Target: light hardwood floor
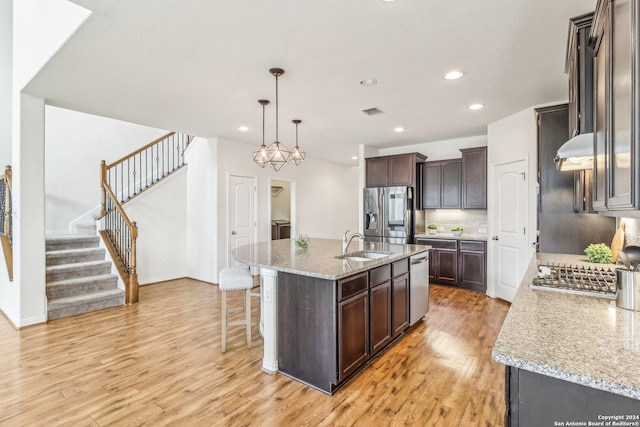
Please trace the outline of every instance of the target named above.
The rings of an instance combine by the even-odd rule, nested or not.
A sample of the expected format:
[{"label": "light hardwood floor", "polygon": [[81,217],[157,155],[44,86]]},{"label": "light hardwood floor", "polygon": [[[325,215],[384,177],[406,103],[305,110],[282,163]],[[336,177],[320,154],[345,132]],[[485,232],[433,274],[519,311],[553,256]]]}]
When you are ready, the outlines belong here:
[{"label": "light hardwood floor", "polygon": [[[220,294],[216,286],[192,280],[184,279],[140,287],[140,304],[53,321],[17,331],[0,315],[0,426],[118,426],[122,425],[237,426],[492,426],[503,425],[504,366],[491,361],[491,349],[508,309],[508,303],[488,298],[484,294],[436,286],[431,287],[431,307],[426,319],[333,396],[328,396],[280,375],[267,375],[261,371],[262,342],[257,333],[258,299],[253,297],[254,347],[247,350],[242,326],[230,330],[226,354],[220,352]],[[240,303],[241,292],[229,298],[230,303]]]}]

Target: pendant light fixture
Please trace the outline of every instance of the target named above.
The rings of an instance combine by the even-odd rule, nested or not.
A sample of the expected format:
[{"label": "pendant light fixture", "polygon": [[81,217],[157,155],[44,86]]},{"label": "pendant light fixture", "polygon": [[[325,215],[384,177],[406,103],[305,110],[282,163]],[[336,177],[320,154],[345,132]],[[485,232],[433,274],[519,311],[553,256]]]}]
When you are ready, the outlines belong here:
[{"label": "pendant light fixture", "polygon": [[271,101],[262,99],[258,101],[261,106],[263,110],[262,115],[262,144],[254,154],[254,160],[260,167],[264,168],[269,162],[267,152],[267,147],[265,144],[265,108]]},{"label": "pendant light fixture", "polygon": [[265,136],[265,106],[269,104],[269,100],[261,100],[257,101],[263,106],[263,140],[262,144],[254,154],[254,161],[261,167],[270,166],[277,172],[288,163],[292,162],[298,165],[304,161],[306,153],[299,148],[298,143],[298,125],[302,120],[292,120],[296,127],[296,146],[294,150],[288,151],[279,141],[279,107],[278,84],[278,79],[284,74],[284,70],[280,68],[273,68],[268,71],[276,78],[276,102],[275,100],[276,110],[275,141],[267,147],[264,142]]},{"label": "pendant light fixture", "polygon": [[306,153],[299,148],[298,143],[298,126],[301,122],[301,120],[291,120],[295,124],[296,132],[296,145],[294,149],[290,153],[290,160],[296,164],[296,166],[300,165],[304,161]]},{"label": "pendant light fixture", "polygon": [[289,151],[279,142],[278,125],[279,118],[278,115],[279,114],[278,107],[279,102],[278,93],[278,78],[284,74],[284,70],[279,68],[273,68],[268,71],[276,78],[276,123],[275,127],[276,137],[274,142],[267,148],[267,156],[271,167],[276,171],[280,169],[289,162],[290,155]]}]

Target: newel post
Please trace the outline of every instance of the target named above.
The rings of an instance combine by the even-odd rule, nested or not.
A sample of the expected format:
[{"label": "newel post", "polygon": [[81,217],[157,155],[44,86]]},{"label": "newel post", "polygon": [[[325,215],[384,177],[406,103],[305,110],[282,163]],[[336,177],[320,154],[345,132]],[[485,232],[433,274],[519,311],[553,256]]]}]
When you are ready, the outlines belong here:
[{"label": "newel post", "polygon": [[100,181],[101,201],[101,205],[99,217],[102,218],[106,215],[106,191],[104,186],[106,182],[107,172],[106,163],[102,159],[100,167]]},{"label": "newel post", "polygon": [[139,287],[136,267],[137,261],[136,249],[138,233],[138,228],[136,222],[133,221],[131,229],[131,254],[129,270],[129,284],[126,297],[127,301],[125,302],[128,304],[133,304],[138,302],[138,295]]}]

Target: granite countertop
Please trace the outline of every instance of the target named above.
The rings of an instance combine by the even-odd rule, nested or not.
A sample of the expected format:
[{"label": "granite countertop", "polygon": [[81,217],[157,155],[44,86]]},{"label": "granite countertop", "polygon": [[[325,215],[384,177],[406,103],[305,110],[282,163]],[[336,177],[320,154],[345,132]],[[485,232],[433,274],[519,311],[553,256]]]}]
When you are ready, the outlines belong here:
[{"label": "granite countertop", "polygon": [[[640,313],[616,307],[615,300],[590,296],[566,294],[558,292],[532,289],[529,285],[538,272],[535,256],[530,264],[503,324],[493,350],[493,359],[498,362],[526,370],[640,400]],[[536,257],[542,264],[549,262],[592,266],[603,268],[602,264],[590,264],[584,255],[540,254]],[[604,268],[616,268],[612,264]]]},{"label": "granite countertop", "polygon": [[362,250],[392,252],[390,255],[370,261],[363,262],[338,259],[334,257],[342,254],[342,240],[334,239],[311,238],[308,248],[300,249],[295,246],[295,241],[291,239],[283,239],[242,246],[232,251],[232,256],[238,261],[248,265],[269,268],[273,270],[326,279],[335,280],[382,265],[428,251],[431,246],[423,245],[405,245],[384,243],[366,242],[354,239],[349,246],[348,252],[350,253]]},{"label": "granite countertop", "polygon": [[417,238],[438,239],[444,239],[467,240],[472,240],[487,241],[487,237],[486,234],[466,234],[464,233],[460,236],[456,236],[450,233],[440,233],[432,235],[433,234],[418,234],[413,237]]}]

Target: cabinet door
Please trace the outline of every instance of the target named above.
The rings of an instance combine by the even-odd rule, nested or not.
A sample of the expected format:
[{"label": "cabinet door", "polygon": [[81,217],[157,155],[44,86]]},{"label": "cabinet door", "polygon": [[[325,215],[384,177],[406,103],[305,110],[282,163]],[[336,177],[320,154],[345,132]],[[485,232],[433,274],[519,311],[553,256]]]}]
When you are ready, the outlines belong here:
[{"label": "cabinet door", "polygon": [[436,209],[441,208],[441,163],[432,163],[426,162],[423,167],[423,197],[422,195],[424,209]]},{"label": "cabinet door", "polygon": [[442,283],[451,284],[457,284],[458,280],[458,250],[442,249],[438,249],[436,253],[437,259],[437,273],[436,280]]},{"label": "cabinet door", "polygon": [[459,259],[460,267],[459,284],[462,286],[478,290],[486,290],[485,273],[485,252],[479,252],[465,251],[461,250]]},{"label": "cabinet door", "polygon": [[392,337],[391,320],[391,303],[392,299],[391,292],[391,281],[386,281],[370,290],[371,334],[370,338],[371,344],[371,354],[373,355],[389,343]]},{"label": "cabinet door", "polygon": [[416,172],[416,161],[414,155],[405,155],[401,156],[394,156],[389,158],[389,186],[408,186],[412,187],[415,186]]},{"label": "cabinet door", "polygon": [[341,381],[365,363],[369,356],[369,292],[366,291],[338,303],[338,357],[339,381]]},{"label": "cabinet door", "polygon": [[383,187],[388,186],[389,164],[389,159],[385,157],[381,158],[374,158],[366,159],[366,187]]},{"label": "cabinet door", "polygon": [[442,162],[442,185],[441,208],[446,209],[461,209],[461,163],[460,159],[455,161]]},{"label": "cabinet door", "polygon": [[408,327],[409,315],[408,295],[409,287],[409,274],[404,274],[392,279],[392,329],[394,337],[398,335]]},{"label": "cabinet door", "polygon": [[610,26],[611,47],[610,56],[611,71],[610,124],[611,132],[609,142],[609,193],[607,204],[609,209],[632,209],[635,203],[634,167],[635,159],[634,140],[633,136],[634,128],[632,118],[635,106],[633,102],[633,63],[637,54],[634,50],[635,44],[632,40],[633,17],[631,0],[617,0],[609,4],[611,17]]},{"label": "cabinet door", "polygon": [[487,147],[482,147],[475,149],[466,149],[460,150],[462,153],[462,209],[487,209]]},{"label": "cabinet door", "polygon": [[[609,92],[607,75],[609,48],[609,42],[608,25],[606,25],[603,32],[599,36],[594,55],[594,151],[592,203],[594,210],[606,210],[607,185],[607,170],[608,120],[607,109]],[[607,16],[609,12],[604,12]]]}]

